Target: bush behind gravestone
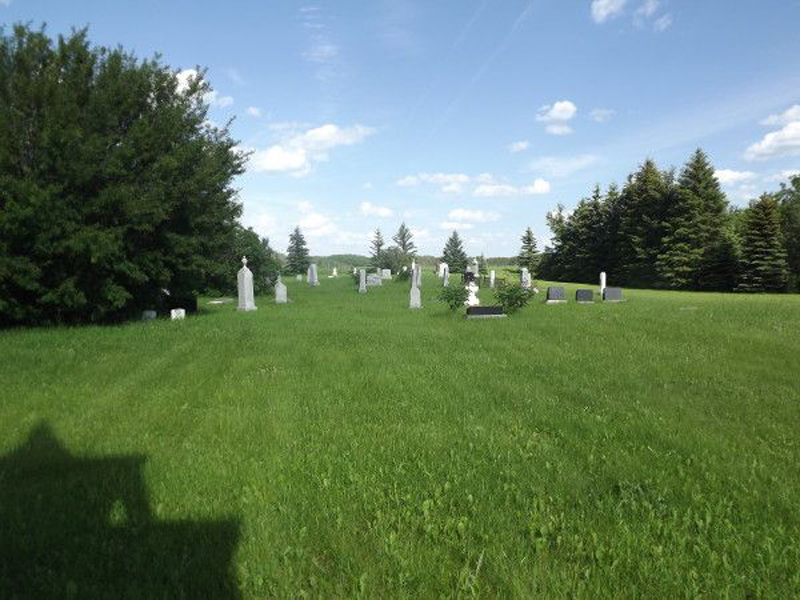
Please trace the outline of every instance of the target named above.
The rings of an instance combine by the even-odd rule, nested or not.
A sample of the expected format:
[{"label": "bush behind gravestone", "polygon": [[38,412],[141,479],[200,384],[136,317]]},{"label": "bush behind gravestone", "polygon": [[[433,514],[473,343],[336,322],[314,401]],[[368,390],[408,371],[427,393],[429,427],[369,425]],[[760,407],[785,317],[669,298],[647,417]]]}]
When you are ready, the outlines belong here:
[{"label": "bush behind gravestone", "polygon": [[525,307],[533,297],[534,293],[532,289],[526,289],[518,284],[509,284],[502,281],[499,281],[495,290],[495,295],[498,302],[502,307],[506,314],[512,314]]},{"label": "bush behind gravestone", "polygon": [[464,306],[469,294],[467,289],[462,285],[458,284],[454,284],[443,287],[437,297],[439,301],[446,303],[451,311],[455,311]]}]

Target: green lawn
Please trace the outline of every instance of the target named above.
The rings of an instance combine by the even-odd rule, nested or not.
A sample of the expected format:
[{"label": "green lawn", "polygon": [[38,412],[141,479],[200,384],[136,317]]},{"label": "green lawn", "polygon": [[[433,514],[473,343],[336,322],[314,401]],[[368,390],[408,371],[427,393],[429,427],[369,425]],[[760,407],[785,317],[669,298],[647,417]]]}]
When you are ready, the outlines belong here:
[{"label": "green lawn", "polygon": [[0,597],[25,593],[56,597],[295,597],[581,596],[585,597],[800,596],[800,297],[723,295],[626,290],[626,303],[583,305],[559,305],[534,304],[505,320],[467,321],[435,302],[436,279],[425,278],[422,311],[409,311],[407,283],[390,283],[359,296],[349,276],[322,280],[319,289],[289,279],[289,306],[258,298],[258,312],[239,314],[233,304],[209,307],[183,322],[137,322],[119,326],[0,331]]}]

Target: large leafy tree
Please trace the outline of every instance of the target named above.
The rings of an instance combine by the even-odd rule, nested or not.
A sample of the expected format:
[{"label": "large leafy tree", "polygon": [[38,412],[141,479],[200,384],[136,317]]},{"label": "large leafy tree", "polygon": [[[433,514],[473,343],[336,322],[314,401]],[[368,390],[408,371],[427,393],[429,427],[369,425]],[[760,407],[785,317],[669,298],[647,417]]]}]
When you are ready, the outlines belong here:
[{"label": "large leafy tree", "polygon": [[772,195],[763,194],[758,200],[751,203],[745,214],[743,227],[741,269],[737,290],[747,292],[776,292],[785,290],[788,278],[788,267],[782,239],[780,211],[778,202]]},{"label": "large leafy tree", "polygon": [[286,258],[286,273],[292,275],[301,274],[305,274],[310,264],[309,251],[307,247],[306,241],[298,225],[290,235]]},{"label": "large leafy tree", "polygon": [[241,209],[231,180],[243,171],[246,156],[237,151],[227,129],[210,126],[206,118],[208,84],[199,75],[180,86],[175,72],[156,59],[140,60],[122,49],[91,47],[84,29],[53,41],[42,31],[19,25],[8,33],[0,32],[0,323],[86,322],[112,320],[155,305],[165,288],[175,296],[191,295],[204,288],[215,261],[230,240]]},{"label": "large leafy tree", "polygon": [[539,262],[539,253],[537,247],[537,242],[532,230],[529,226],[521,238],[521,248],[517,258],[517,262],[520,267],[524,267],[528,269],[532,276],[536,275]]},{"label": "large leafy tree", "polygon": [[450,271],[454,273],[460,272],[464,272],[467,266],[468,258],[464,250],[462,241],[456,230],[451,235],[448,239],[443,250],[442,261],[448,264]]}]

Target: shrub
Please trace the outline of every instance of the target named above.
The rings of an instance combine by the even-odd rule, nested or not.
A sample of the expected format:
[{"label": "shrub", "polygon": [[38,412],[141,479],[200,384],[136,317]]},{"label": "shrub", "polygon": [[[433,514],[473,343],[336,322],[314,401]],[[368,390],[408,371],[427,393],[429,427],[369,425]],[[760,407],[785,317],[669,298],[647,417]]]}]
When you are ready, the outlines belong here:
[{"label": "shrub", "polygon": [[443,287],[438,296],[438,300],[442,301],[448,305],[451,311],[455,311],[464,305],[468,297],[468,290],[462,285],[456,284]]},{"label": "shrub", "polygon": [[526,306],[534,296],[533,289],[526,289],[517,284],[507,284],[504,282],[499,282],[495,291],[495,295],[498,302],[503,308],[505,313],[511,314]]}]

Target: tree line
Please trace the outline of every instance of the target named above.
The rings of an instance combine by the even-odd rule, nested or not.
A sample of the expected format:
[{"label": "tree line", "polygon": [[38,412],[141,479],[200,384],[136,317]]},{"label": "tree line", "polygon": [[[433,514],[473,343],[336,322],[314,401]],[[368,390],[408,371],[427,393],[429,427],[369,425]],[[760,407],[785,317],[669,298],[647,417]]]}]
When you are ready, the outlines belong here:
[{"label": "tree line", "polygon": [[794,177],[777,192],[763,194],[744,209],[732,207],[723,193],[707,155],[698,148],[677,175],[674,170],[661,171],[652,160],[646,160],[621,188],[613,184],[603,193],[598,185],[590,197],[582,199],[570,215],[561,207],[548,215],[548,223],[553,233],[553,243],[541,254],[538,275],[545,279],[584,282],[596,281],[600,271],[606,271],[610,280],[618,285],[685,290],[760,292],[780,292],[797,288],[800,275],[800,177]]}]

